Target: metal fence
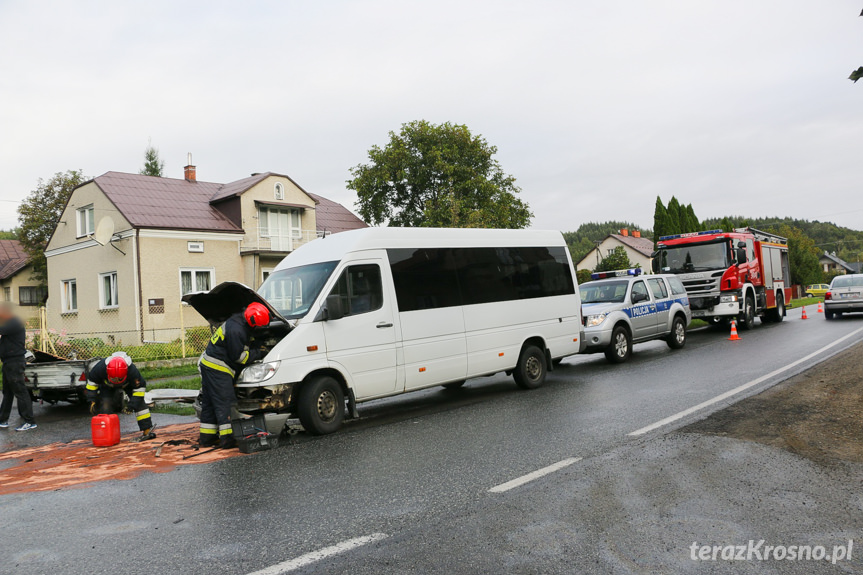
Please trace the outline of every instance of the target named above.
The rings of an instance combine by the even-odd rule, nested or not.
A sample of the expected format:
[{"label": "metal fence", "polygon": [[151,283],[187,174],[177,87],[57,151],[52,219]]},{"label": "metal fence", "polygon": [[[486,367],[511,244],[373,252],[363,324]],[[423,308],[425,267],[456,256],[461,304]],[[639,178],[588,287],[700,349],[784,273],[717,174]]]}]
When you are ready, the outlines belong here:
[{"label": "metal fence", "polygon": [[98,310],[57,313],[46,307],[40,308],[37,318],[28,322],[32,329],[27,330],[27,347],[71,359],[84,359],[94,357],[106,357],[115,351],[125,351],[136,361],[144,361],[196,357],[203,352],[211,336],[211,329],[193,309],[181,303],[177,314],[173,314],[169,325],[154,325],[146,322],[144,313],[135,318],[135,310],[127,310],[123,316],[120,310]]}]

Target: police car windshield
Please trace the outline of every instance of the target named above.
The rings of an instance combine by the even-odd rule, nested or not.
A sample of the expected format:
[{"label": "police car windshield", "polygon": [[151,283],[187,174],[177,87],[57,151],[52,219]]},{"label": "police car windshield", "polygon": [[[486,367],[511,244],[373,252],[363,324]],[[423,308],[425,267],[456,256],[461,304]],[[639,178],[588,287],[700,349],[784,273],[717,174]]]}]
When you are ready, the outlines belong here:
[{"label": "police car windshield", "polygon": [[301,266],[282,270],[271,273],[258,290],[259,294],[287,319],[296,319],[305,316],[310,307],[317,298],[338,263],[334,261]]},{"label": "police car windshield", "polygon": [[624,280],[613,280],[611,281],[588,282],[579,286],[580,294],[582,303],[620,303],[624,302],[629,282]]},{"label": "police car windshield", "polygon": [[673,273],[703,271],[725,269],[730,266],[729,244],[726,240],[718,242],[673,246],[660,250],[658,255],[660,271]]}]

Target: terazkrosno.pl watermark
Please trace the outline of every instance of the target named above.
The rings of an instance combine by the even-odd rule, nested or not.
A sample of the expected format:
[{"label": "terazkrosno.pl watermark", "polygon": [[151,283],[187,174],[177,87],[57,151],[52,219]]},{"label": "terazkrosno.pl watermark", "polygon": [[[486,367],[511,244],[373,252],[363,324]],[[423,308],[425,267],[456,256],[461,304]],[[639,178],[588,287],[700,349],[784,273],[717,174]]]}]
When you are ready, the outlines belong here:
[{"label": "terazkrosno.pl watermark", "polygon": [[852,560],[853,540],[849,539],[847,543],[833,545],[831,550],[822,545],[769,545],[763,540],[749,540],[747,544],[741,545],[707,545],[694,542],[689,546],[691,559],[697,561],[829,561],[834,564],[840,561]]}]

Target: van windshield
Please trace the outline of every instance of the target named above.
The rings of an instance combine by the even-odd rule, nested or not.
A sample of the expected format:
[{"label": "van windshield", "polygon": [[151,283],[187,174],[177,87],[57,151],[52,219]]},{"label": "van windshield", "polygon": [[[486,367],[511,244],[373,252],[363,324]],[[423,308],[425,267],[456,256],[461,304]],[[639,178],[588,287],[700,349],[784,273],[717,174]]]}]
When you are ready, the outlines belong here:
[{"label": "van windshield", "polygon": [[334,261],[306,265],[272,272],[258,290],[259,294],[287,319],[297,319],[306,315],[310,307],[317,298],[338,263]]}]

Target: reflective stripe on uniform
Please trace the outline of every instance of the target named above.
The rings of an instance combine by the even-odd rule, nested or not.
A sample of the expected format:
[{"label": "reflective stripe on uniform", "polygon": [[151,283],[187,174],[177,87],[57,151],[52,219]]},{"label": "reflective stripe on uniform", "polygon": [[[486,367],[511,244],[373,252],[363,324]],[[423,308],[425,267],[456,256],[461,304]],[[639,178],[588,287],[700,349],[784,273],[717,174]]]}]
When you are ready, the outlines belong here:
[{"label": "reflective stripe on uniform", "polygon": [[224,424],[219,426],[219,435],[228,435],[232,433],[232,428],[231,424]]},{"label": "reflective stripe on uniform", "polygon": [[246,346],[244,350],[241,354],[238,360],[240,364],[244,364],[248,361],[249,357],[249,353],[248,346]]},{"label": "reflective stripe on uniform", "polygon": [[203,354],[200,359],[200,365],[219,371],[226,373],[234,377],[236,373],[225,362],[207,355],[208,354]]},{"label": "reflective stripe on uniform", "polygon": [[133,396],[138,397],[144,397],[145,395],[145,391],[143,390],[138,390],[133,392]]},{"label": "reflective stripe on uniform", "polygon": [[136,419],[139,421],[146,419],[150,417],[150,413],[149,409],[147,409],[140,411],[136,412]]},{"label": "reflective stripe on uniform", "polygon": [[200,425],[200,432],[203,434],[217,434],[218,427],[216,424],[202,423]]},{"label": "reflective stripe on uniform", "polygon": [[86,386],[86,389],[90,391],[96,391],[98,388],[99,387],[95,384],[88,382]]}]

